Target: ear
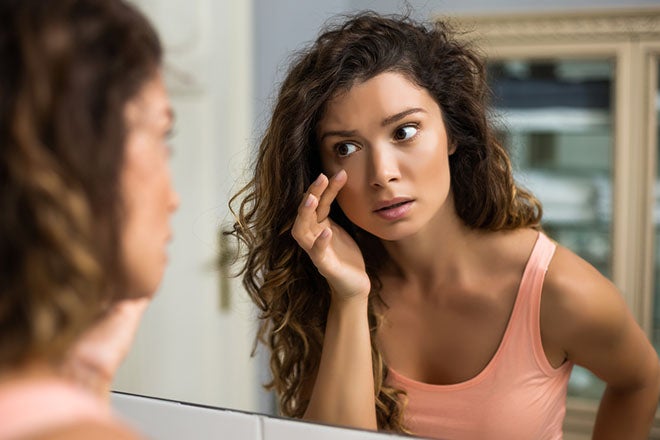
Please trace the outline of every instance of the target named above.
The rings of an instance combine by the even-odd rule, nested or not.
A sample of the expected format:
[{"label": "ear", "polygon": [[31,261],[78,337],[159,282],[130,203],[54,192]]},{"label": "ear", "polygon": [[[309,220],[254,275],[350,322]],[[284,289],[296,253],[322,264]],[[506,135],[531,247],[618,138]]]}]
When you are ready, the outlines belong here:
[{"label": "ear", "polygon": [[457,148],[457,144],[453,141],[452,140],[448,148],[448,155],[450,156],[454,154],[456,152]]}]

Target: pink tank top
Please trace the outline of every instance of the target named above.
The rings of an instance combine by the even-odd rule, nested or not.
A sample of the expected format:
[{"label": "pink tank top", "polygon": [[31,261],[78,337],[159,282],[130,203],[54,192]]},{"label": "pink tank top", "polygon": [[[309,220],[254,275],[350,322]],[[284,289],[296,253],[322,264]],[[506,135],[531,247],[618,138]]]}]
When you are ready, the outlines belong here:
[{"label": "pink tank top", "polygon": [[33,380],[8,383],[0,387],[0,440],[21,438],[83,421],[93,421],[111,423],[113,419],[109,407],[87,392],[73,385],[61,380],[53,379],[37,379]]},{"label": "pink tank top", "polygon": [[542,346],[540,331],[540,300],[544,277],[555,250],[555,244],[544,235],[540,233],[524,271],[511,316],[499,347],[488,365],[476,376],[464,382],[448,385],[435,385],[419,382],[405,377],[390,368],[388,384],[407,391],[408,401],[405,411],[405,424],[415,435],[441,439],[490,439],[494,440],[535,439],[562,439],[562,425],[565,414],[567,385],[573,364],[568,361],[556,369],[549,364]]}]

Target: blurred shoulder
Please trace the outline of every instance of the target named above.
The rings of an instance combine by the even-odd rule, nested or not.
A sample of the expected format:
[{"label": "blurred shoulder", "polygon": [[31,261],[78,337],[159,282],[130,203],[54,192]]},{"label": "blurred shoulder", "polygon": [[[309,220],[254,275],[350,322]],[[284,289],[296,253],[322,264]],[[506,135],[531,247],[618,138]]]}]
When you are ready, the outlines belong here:
[{"label": "blurred shoulder", "polygon": [[90,439],[101,440],[135,440],[145,438],[140,436],[134,431],[119,423],[113,422],[85,421],[74,423],[29,437],[30,440],[86,440]]}]

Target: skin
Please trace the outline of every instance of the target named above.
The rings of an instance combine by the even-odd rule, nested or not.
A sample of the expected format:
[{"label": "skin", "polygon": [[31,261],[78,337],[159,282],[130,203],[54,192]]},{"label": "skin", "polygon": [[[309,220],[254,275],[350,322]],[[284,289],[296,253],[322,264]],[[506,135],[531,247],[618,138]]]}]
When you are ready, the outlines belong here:
[{"label": "skin", "polygon": [[162,280],[167,261],[166,247],[172,235],[169,222],[170,216],[179,206],[179,198],[173,187],[168,161],[170,156],[168,140],[173,124],[173,113],[162,77],[160,73],[146,84],[137,98],[129,102],[124,111],[129,129],[126,143],[125,164],[121,179],[125,212],[124,225],[122,233],[122,254],[128,273],[131,288],[130,297],[152,296]]},{"label": "skin", "polygon": [[169,221],[172,213],[177,209],[179,202],[178,194],[173,189],[169,164],[170,151],[168,140],[173,124],[173,113],[161,74],[159,73],[144,85],[139,94],[126,105],[125,113],[128,129],[125,151],[125,162],[121,176],[121,182],[125,215],[122,232],[122,260],[126,268],[130,291],[126,293],[130,299],[120,301],[113,305],[103,320],[96,324],[73,348],[64,367],[67,374],[107,400],[114,375],[126,355],[135,336],[141,317],[161,282],[167,262],[167,245],[172,235]]},{"label": "skin", "polygon": [[[334,199],[353,223],[382,239],[392,263],[380,274],[383,285],[382,295],[389,308],[381,310],[385,319],[376,341],[390,367],[412,379],[433,384],[454,384],[473,378],[489,364],[502,339],[516,296],[518,286],[538,233],[530,229],[493,232],[473,230],[465,226],[456,213],[450,185],[448,157],[456,149],[448,140],[440,108],[428,92],[397,73],[384,73],[352,87],[329,102],[317,130],[324,173],[312,186],[303,198],[292,234],[330,284],[332,296],[320,365],[305,418],[376,430],[367,311],[368,279],[359,249],[346,233],[326,217]],[[658,356],[624,304],[619,291],[589,264],[559,245],[545,277],[541,305],[541,337],[548,362],[555,368],[570,360],[587,368],[607,382],[593,438],[647,438],[660,391]],[[405,200],[409,205],[402,216],[386,219],[375,210],[382,200]]]}]

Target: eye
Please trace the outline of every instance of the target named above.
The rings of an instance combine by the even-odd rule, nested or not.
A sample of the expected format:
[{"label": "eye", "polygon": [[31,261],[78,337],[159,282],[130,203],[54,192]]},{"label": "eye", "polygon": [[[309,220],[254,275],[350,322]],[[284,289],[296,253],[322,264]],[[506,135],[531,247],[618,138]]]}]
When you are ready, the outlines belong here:
[{"label": "eye", "polygon": [[394,133],[394,139],[398,141],[404,141],[410,139],[416,135],[418,131],[418,127],[415,125],[405,125],[396,129]]},{"label": "eye", "polygon": [[345,142],[337,144],[336,143],[335,150],[339,157],[347,157],[359,150],[359,148],[356,144],[348,142]]}]

